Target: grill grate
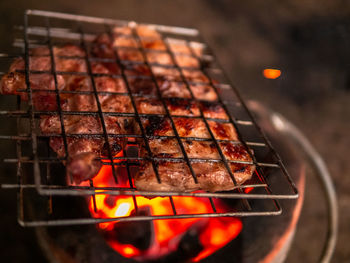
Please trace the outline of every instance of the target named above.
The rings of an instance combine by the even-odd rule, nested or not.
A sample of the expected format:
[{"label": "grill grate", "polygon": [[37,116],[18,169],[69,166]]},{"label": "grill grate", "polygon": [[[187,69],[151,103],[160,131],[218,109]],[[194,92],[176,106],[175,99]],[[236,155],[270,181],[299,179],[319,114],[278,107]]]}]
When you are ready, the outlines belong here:
[{"label": "grill grate", "polygon": [[[172,59],[168,66],[148,61],[147,54],[160,51],[143,47],[143,37],[139,35],[135,27],[138,23],[34,10],[27,10],[25,16],[24,30],[24,39],[15,40],[15,46],[23,48],[25,64],[26,89],[22,91],[27,93],[29,98],[27,106],[17,97],[17,109],[0,111],[1,116],[17,120],[17,135],[1,135],[0,139],[16,142],[16,158],[5,158],[3,162],[16,164],[18,181],[14,183],[2,183],[1,188],[18,188],[19,223],[26,226],[81,224],[128,220],[145,220],[171,218],[211,217],[222,216],[256,216],[279,215],[282,211],[276,199],[293,199],[298,197],[298,192],[279,156],[252,116],[241,97],[217,64],[215,57],[201,38],[198,30],[158,25],[152,25],[161,35],[161,40],[165,47],[163,51]],[[137,191],[133,185],[131,169],[142,160],[151,161],[157,179],[160,184],[157,162],[162,161],[186,163],[196,183],[197,178],[192,166],[194,162],[222,162],[227,170],[235,186],[233,191],[222,193],[195,192],[191,193]],[[170,215],[130,216],[129,217],[60,219],[52,218],[52,198],[56,196],[92,196],[95,211],[97,211],[95,196],[100,194],[113,195],[133,195],[134,209],[138,210],[137,196],[159,196],[168,197],[174,214]],[[111,165],[116,187],[94,187],[94,180],[90,180],[90,186],[75,186],[71,177],[69,185],[53,183],[52,168],[68,158],[67,139],[72,137],[85,138],[103,138],[107,146],[108,158],[101,158],[104,165]],[[180,137],[172,115],[167,106],[167,99],[162,94],[152,69],[150,76],[131,76],[126,73],[129,64],[141,64],[151,69],[155,67],[168,68],[179,72],[180,78],[179,84],[183,84],[191,97],[180,99],[195,103],[199,109],[199,116],[176,116],[176,118],[195,118],[203,121],[211,138]],[[114,52],[115,59],[90,57],[89,43],[100,33],[106,33],[112,41],[112,26],[129,26],[132,31],[132,37],[138,45],[134,49],[141,53],[143,61],[133,61],[123,60],[117,51],[126,47],[115,47]],[[220,140],[213,134],[208,121],[231,124],[236,130],[240,141],[246,149],[254,148],[254,155],[248,150],[253,162],[227,160],[220,146],[220,142],[238,142],[227,140]],[[61,41],[68,42],[75,41],[85,52],[85,57],[58,57],[64,59],[78,59],[86,61],[87,72],[64,72],[56,70],[53,46]],[[101,120],[103,134],[66,134],[63,118],[68,115],[96,116]],[[190,85],[206,85],[215,92],[218,102],[227,115],[228,119],[207,118],[199,105],[202,101],[194,95]],[[32,199],[26,197],[25,191],[34,189],[42,196],[48,197],[49,207],[48,215],[45,219],[25,220],[23,203]],[[72,94],[93,95],[97,104],[97,111],[63,111],[60,104],[60,94]],[[124,149],[124,156],[114,157],[108,139],[113,137],[128,138],[129,145],[135,144],[135,139],[143,139],[148,154],[147,158],[132,156]],[[174,196],[189,196],[208,199],[213,211],[205,214],[179,213],[173,200]],[[105,116],[113,116],[134,118],[140,127],[141,134],[108,134],[104,120]],[[157,157],[153,156],[148,139],[171,138],[176,140],[184,157],[176,158]],[[187,153],[183,144],[184,140],[197,141],[209,141],[214,143],[220,159],[190,158]],[[129,97],[133,108],[133,113],[104,112],[98,95],[111,94]],[[91,80],[92,91],[59,91],[57,77],[64,74],[85,76]],[[148,136],[142,124],[142,119],[147,117],[165,117],[169,119],[174,136]],[[176,60],[177,53],[172,50],[170,44],[174,39],[184,41],[190,53],[190,57],[202,62],[200,69],[181,67]],[[49,47],[49,55],[51,62],[51,69],[47,71],[30,70],[29,65],[31,56],[29,49],[39,46]],[[32,97],[34,92],[55,93],[58,111],[37,111],[34,107]],[[38,117],[56,114],[60,119],[62,133],[49,135],[38,132],[37,123]],[[96,89],[95,78],[104,76],[119,78],[125,85],[128,92],[101,92]],[[230,163],[254,164],[256,168],[253,178],[242,185],[238,185],[230,168]],[[161,102],[166,114],[143,114],[138,111],[135,99],[140,97],[147,98],[158,98]],[[153,82],[157,90],[157,95],[134,94],[129,85],[129,78],[143,78]],[[31,89],[29,77],[36,74],[51,74],[54,78],[55,90]],[[95,61],[116,64],[121,70],[120,74],[98,74],[93,72],[90,64]],[[53,136],[63,138],[66,156],[62,158],[51,156],[48,138]],[[217,198],[238,199],[243,203],[240,207],[232,211],[218,211],[215,205]],[[269,175],[279,173],[278,178],[288,185],[289,193],[274,193],[269,184]],[[247,199],[258,199],[272,203],[272,208],[261,212],[254,209]],[[207,80],[203,83],[186,78],[186,71],[200,70]],[[129,186],[118,186],[117,169],[124,170],[128,178]],[[33,168],[34,181],[29,183],[31,177],[23,173],[23,166],[29,166]],[[30,131],[22,132],[21,123],[30,120]],[[24,155],[22,147],[26,143],[31,143],[31,153]],[[206,53],[202,56],[196,53],[195,46],[203,47]],[[68,27],[54,27],[52,23],[64,24]],[[3,55],[3,59],[17,56]],[[37,22],[30,25],[31,18]],[[44,144],[46,149],[42,151]]]}]

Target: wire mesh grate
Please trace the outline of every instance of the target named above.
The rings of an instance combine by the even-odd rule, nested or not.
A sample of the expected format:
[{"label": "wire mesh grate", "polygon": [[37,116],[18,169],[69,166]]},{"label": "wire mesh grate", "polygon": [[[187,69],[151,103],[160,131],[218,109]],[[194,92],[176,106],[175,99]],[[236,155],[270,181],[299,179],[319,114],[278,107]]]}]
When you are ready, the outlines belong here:
[{"label": "wire mesh grate", "polygon": [[[16,142],[17,155],[12,158],[5,158],[3,162],[17,164],[17,183],[3,183],[1,188],[19,188],[19,206],[23,207],[24,189],[36,189],[40,195],[49,196],[52,203],[52,196],[92,196],[95,212],[97,208],[95,197],[99,195],[131,195],[137,211],[137,198],[141,196],[150,197],[160,196],[169,198],[173,213],[169,215],[155,216],[138,216],[111,218],[67,219],[26,222],[21,218],[22,225],[51,225],[83,223],[94,223],[115,220],[143,220],[161,218],[177,218],[227,216],[275,215],[282,213],[277,199],[293,199],[298,197],[298,192],[279,156],[256,122],[236,90],[222,71],[209,47],[205,44],[197,30],[193,29],[146,24],[161,36],[155,40],[154,37],[140,35],[138,28],[146,25],[133,22],[89,17],[34,10],[28,10],[25,15],[25,26],[18,28],[24,32],[24,39],[16,39],[14,46],[22,48],[24,55],[3,56],[7,58],[19,57],[24,59],[25,65],[24,70],[17,70],[25,75],[27,89],[17,90],[18,94],[27,94],[29,103],[22,103],[18,95],[16,110],[2,110],[0,115],[17,121],[17,134],[1,135],[0,139]],[[192,164],[209,162],[223,164],[234,185],[232,191],[211,193],[202,191],[188,192],[170,192],[140,191],[135,188],[133,181],[133,169],[144,161],[151,162],[157,180],[160,184],[159,163],[165,162],[186,164],[194,181],[198,184],[197,176]],[[97,186],[92,178],[88,184],[76,185],[71,177],[67,182],[56,180],[53,167],[60,167],[59,173],[65,170],[62,163],[69,159],[68,141],[75,138],[103,139],[108,153],[100,158],[104,166],[111,166],[114,184],[106,186]],[[178,196],[208,198],[213,212],[204,214],[182,214],[177,211],[173,198]],[[99,120],[102,128],[100,132],[67,132],[65,120],[70,116],[93,117]],[[172,139],[180,149],[180,157],[155,156],[149,142],[154,139]],[[201,158],[189,156],[184,143],[195,141],[213,143],[218,158]],[[82,111],[66,109],[61,104],[61,97],[74,95],[79,96],[89,96],[94,99],[95,108]],[[105,120],[111,117],[134,120],[138,128],[137,132],[114,133],[108,131]],[[177,125],[177,120],[195,120],[205,128],[207,136],[200,137],[180,135]],[[129,102],[130,110],[122,112],[104,109],[100,101],[101,96],[119,96]],[[181,97],[175,99],[165,93],[159,85],[158,71],[164,71],[174,75],[170,84],[182,91]],[[229,160],[222,151],[224,143],[242,144],[251,160]],[[237,183],[230,164],[254,165],[256,169],[251,179],[241,185]],[[215,98],[215,102],[226,117],[211,116],[204,110],[208,99],[196,93],[196,87],[204,87]],[[59,84],[61,76],[78,76],[88,83],[85,90],[61,90]],[[93,50],[94,39],[101,34],[105,34],[109,42],[116,43],[108,56],[95,56]],[[60,125],[60,132],[47,134],[40,131],[38,121],[45,116],[58,116]],[[145,125],[152,117],[169,121],[170,134],[150,134]],[[213,200],[219,198],[241,200],[244,208],[228,212],[217,211]],[[42,110],[35,108],[34,96],[43,93],[54,96],[57,106],[55,110],[48,109]],[[277,173],[288,186],[289,193],[274,193],[269,184],[269,176]],[[70,56],[55,54],[55,47],[71,42],[82,50],[81,54]],[[143,99],[157,101],[163,113],[144,113],[140,110],[138,102]],[[237,133],[238,139],[220,138],[213,129],[213,125],[225,125],[234,129]],[[33,88],[32,78],[44,75],[53,76],[53,85],[52,89]],[[175,114],[169,106],[171,101],[181,102],[194,107],[196,114]],[[112,78],[124,88],[119,91],[100,90],[98,78]],[[270,200],[274,209],[267,211],[254,211],[247,199]],[[69,71],[60,70],[56,64],[56,60],[67,62],[74,60],[84,65],[83,70]],[[50,138],[62,138],[65,156],[58,157],[50,148],[49,142]],[[109,141],[116,138],[127,140],[127,146],[123,150],[123,155],[114,155]],[[154,93],[144,94],[137,92],[131,84],[136,79],[153,86]],[[49,60],[47,68],[36,68],[33,62],[37,57]],[[120,39],[114,39],[113,30],[119,27],[124,27],[131,31],[127,34],[119,34]],[[146,153],[137,155],[128,153],[136,146],[144,145]],[[20,121],[30,121],[30,131],[22,132]],[[95,66],[101,63],[112,69],[107,72],[96,71]],[[26,155],[22,153],[22,144],[31,144],[31,153]],[[31,52],[32,48],[45,48],[47,53],[38,55]],[[147,74],[132,72],[137,66],[148,69]],[[32,177],[23,172],[23,165],[33,168]],[[126,182],[120,182],[118,172],[124,168]],[[157,42],[157,48],[148,45],[150,40]],[[140,55],[125,56],[129,52]],[[188,63],[183,65],[184,58]]]}]

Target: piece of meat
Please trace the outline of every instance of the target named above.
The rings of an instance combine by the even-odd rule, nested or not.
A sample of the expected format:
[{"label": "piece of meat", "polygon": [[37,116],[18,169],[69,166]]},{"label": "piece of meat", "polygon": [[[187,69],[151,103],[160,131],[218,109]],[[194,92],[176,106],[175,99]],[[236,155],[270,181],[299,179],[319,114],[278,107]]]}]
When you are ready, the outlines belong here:
[{"label": "piece of meat", "polygon": [[183,140],[184,150],[185,148],[186,153],[189,158],[195,158],[202,159],[200,158],[211,159],[220,159],[220,156],[218,151],[214,142],[210,141],[201,141]]},{"label": "piece of meat", "polygon": [[[49,51],[45,48],[38,48],[31,50],[30,65],[30,70],[34,70],[39,72],[30,74],[29,78],[30,82],[30,87],[33,92],[33,103],[36,110],[41,111],[49,110],[52,111],[57,110],[57,98],[54,92],[55,88],[54,75],[45,72],[51,70],[51,58],[46,55]],[[87,71],[84,59],[70,58],[68,57],[84,56],[83,50],[79,47],[72,45],[66,45],[59,48],[54,48],[56,71],[69,72],[73,74],[57,74],[57,90],[62,91],[92,91],[92,86],[90,77],[82,76],[74,73]],[[24,60],[20,58],[14,61],[11,66],[8,73],[1,79],[0,92],[3,94],[13,94],[20,95],[23,100],[27,100],[26,86],[24,74]],[[95,79],[97,91],[120,92],[126,92],[125,87],[120,79],[107,77],[99,77]],[[112,67],[108,68],[101,64],[93,62],[91,66],[94,73],[111,74],[116,74],[119,72],[117,68]],[[65,93],[62,93],[61,97],[66,100],[73,96],[72,100],[75,100],[74,95]],[[65,55],[63,57],[56,57]]]},{"label": "piece of meat", "polygon": [[215,121],[208,121],[208,124],[214,136],[217,140],[231,140],[238,141],[238,136],[236,131],[234,127],[231,123],[223,123]]},{"label": "piece of meat", "polygon": [[73,175],[73,179],[76,184],[79,184],[84,181],[92,178],[92,175],[94,175],[98,173],[102,165],[100,161],[96,159],[99,156],[91,152],[85,152],[74,156],[74,158],[70,159],[67,166],[67,171],[68,169],[69,173]]},{"label": "piece of meat", "polygon": [[[236,186],[225,166],[222,162],[190,162],[199,184],[196,184],[186,163],[182,162],[168,162],[166,161],[158,162],[158,173],[161,180],[159,185],[151,163],[146,161],[140,166],[140,170],[134,179],[137,189],[148,191],[170,191],[189,192],[197,190],[204,190],[212,192],[232,190]],[[244,146],[239,143],[224,142],[219,144],[222,151],[228,161],[238,161],[247,162],[247,164],[230,162],[229,167],[238,186],[251,178],[255,168],[251,158]],[[204,158],[208,159],[219,160],[220,156],[214,143],[209,141],[193,141],[183,140],[183,144],[188,157],[198,159]],[[150,142],[152,153],[158,157],[182,157],[179,146],[174,139],[157,139]],[[140,154],[147,155],[144,149]]]},{"label": "piece of meat", "polygon": [[[252,162],[252,158],[251,157],[248,153],[247,149],[240,143],[228,142],[221,142],[220,145],[222,152],[227,160],[231,161],[235,161]],[[250,149],[251,153],[253,153],[252,149],[251,151]]]},{"label": "piece of meat", "polygon": [[[180,137],[190,137],[205,138],[209,138],[210,135],[206,127],[204,122],[200,119],[190,118],[184,118],[174,117],[173,120],[177,131]],[[174,136],[174,132],[169,119],[166,117],[151,116],[142,118],[142,122],[145,129],[147,135],[164,136]]]},{"label": "piece of meat", "polygon": [[[196,184],[186,163],[182,162],[158,162],[158,173],[162,183],[158,183],[151,162],[144,162],[140,168],[140,172],[134,177],[134,182],[137,189],[147,191],[181,192],[191,192],[197,190],[203,190],[211,192],[231,190],[235,188],[235,185],[223,163],[219,162],[206,162],[192,163],[193,170],[197,178],[198,184]],[[230,168],[238,185],[250,179],[255,168],[253,165],[246,165],[231,163]]]},{"label": "piece of meat", "polygon": [[199,83],[208,83],[209,81],[207,77],[203,72],[199,70],[187,69],[182,69],[182,72],[184,76],[188,82]]},{"label": "piece of meat", "polygon": [[[53,75],[44,72],[48,67],[47,64],[50,62],[49,57],[36,57],[30,59],[31,63],[30,69],[33,70],[44,71],[39,74],[31,74],[29,78],[30,86],[33,92],[32,99],[33,97],[33,103],[36,109],[40,111],[51,110],[55,110],[57,107],[56,94],[52,92],[46,92],[55,90],[55,84]],[[0,85],[0,93],[5,94],[11,94],[20,95],[22,100],[28,100],[28,94],[26,91],[27,88],[26,83],[25,76],[23,72],[25,68],[24,61],[22,58],[19,58],[14,61],[11,66],[8,73],[2,77]],[[57,89],[62,90],[65,85],[65,81],[62,75],[57,75]]]},{"label": "piece of meat", "polygon": [[210,101],[215,101],[217,100],[217,96],[214,90],[211,86],[207,85],[199,84],[190,84],[190,88],[195,98],[199,100]]},{"label": "piece of meat", "polygon": [[[99,94],[98,98],[103,112],[124,113],[132,113],[133,109],[131,101],[128,95],[103,94]],[[75,94],[69,98],[65,100],[61,100],[61,107],[63,111],[75,111],[80,112],[87,111],[98,112],[97,102],[95,96],[95,95]]]},{"label": "piece of meat", "polygon": [[174,81],[170,81],[166,79],[160,79],[157,81],[162,97],[169,98],[187,98],[187,99],[191,98],[191,95],[185,84],[181,82]]},{"label": "piece of meat", "polygon": [[148,63],[153,64],[169,65],[173,65],[173,62],[171,57],[168,53],[164,52],[148,52],[147,51],[146,56]]},{"label": "piece of meat", "polygon": [[219,103],[213,102],[201,102],[200,105],[200,107],[202,111],[205,118],[222,119],[228,119],[228,117],[224,109]]},{"label": "piece of meat", "polygon": [[[108,146],[110,150],[113,157],[124,148],[126,140],[124,138],[108,137],[108,145],[107,144],[102,134],[103,134],[101,123],[98,117],[89,116],[65,115],[63,123],[67,135],[78,135],[76,134],[93,135],[100,134],[100,136],[83,138],[77,137],[67,137],[68,158],[67,167],[67,173],[71,175],[76,183],[80,183],[81,181],[93,178],[97,173],[102,164],[101,165],[101,160],[91,160],[93,155],[95,159],[103,156],[108,158]],[[66,154],[63,138],[55,136],[61,134],[61,125],[59,116],[49,116],[41,119],[40,126],[42,133],[56,135],[51,137],[50,138],[50,147],[57,153],[58,157],[63,158]],[[134,128],[133,119],[124,117],[106,116],[104,118],[107,134],[110,135],[114,135],[130,133],[135,133]],[[70,169],[72,164],[75,169]],[[82,160],[89,160],[89,162],[85,162]],[[84,171],[84,174],[78,173]]]},{"label": "piece of meat", "polygon": [[206,138],[210,138],[210,135],[203,120],[199,119],[189,118],[184,118],[174,117],[173,119],[176,128],[180,137],[187,137]]},{"label": "piece of meat", "polygon": [[[199,184],[196,184],[187,164],[183,162],[174,162],[162,161],[158,162],[158,173],[161,180],[160,185],[155,175],[152,164],[148,161],[144,161],[134,179],[135,185],[139,190],[152,191],[170,191],[189,192],[197,190],[205,190],[210,192],[231,190],[235,188],[235,184],[225,166],[222,162],[190,162],[196,177]],[[240,143],[222,142],[220,145],[221,150],[228,161],[240,161],[248,163],[238,163],[230,162],[229,167],[238,186],[251,178],[255,168],[251,158],[244,146]],[[220,160],[221,158],[214,142],[208,141],[200,141],[182,140],[187,156],[191,159],[207,159]],[[176,139],[153,139],[148,142],[154,157],[173,158],[182,158],[182,153]],[[141,151],[141,156],[149,156],[144,146]]]},{"label": "piece of meat", "polygon": [[187,41],[175,39],[168,39],[168,44],[170,49],[173,53],[180,54],[185,54],[190,55],[191,53],[191,51],[188,46],[186,42]]},{"label": "piece of meat", "polygon": [[[67,172],[72,175],[73,179],[76,183],[93,178],[101,167],[101,161],[96,158],[108,155],[107,145],[102,135],[102,128],[99,118],[95,116],[64,115],[64,125],[66,134],[101,134],[100,138],[85,138],[67,137],[68,156],[67,163]],[[57,89],[61,92],[59,96],[59,102],[63,111],[97,111],[97,103],[94,94],[82,94],[68,93],[72,91],[93,91],[90,77],[73,73],[80,72],[86,73],[87,69],[84,57],[85,53],[80,47],[72,45],[67,45],[53,48],[56,71],[61,72],[72,72],[72,74],[63,74],[57,73]],[[33,104],[36,111],[58,111],[57,96],[55,92],[55,84],[53,75],[45,72],[51,70],[51,59],[48,48],[37,48],[30,51],[30,70],[40,71],[40,74],[32,73],[29,78],[33,95]],[[23,91],[26,87],[24,73],[24,60],[21,58],[14,61],[10,68],[9,73],[3,77],[1,81],[0,92],[4,94],[18,94],[24,100],[28,99],[27,93]],[[103,112],[134,112],[129,96],[110,94],[98,94]],[[125,84],[119,78],[103,76],[94,78],[97,92],[126,92]],[[105,116],[106,129],[109,134],[115,134],[128,133],[133,127],[129,119]],[[43,134],[61,135],[61,123],[58,115],[41,115],[40,129]],[[91,62],[92,71],[97,74],[115,74],[119,73],[118,67],[99,63]],[[50,138],[50,146],[61,159],[66,156],[63,138],[54,136]],[[109,137],[109,146],[113,156],[123,149],[126,139]]]},{"label": "piece of meat", "polygon": [[[172,158],[181,158],[182,156],[181,150],[179,144],[178,144],[176,139],[164,138],[160,139],[151,139],[148,141],[153,157]],[[147,156],[148,154],[147,150],[143,146],[141,150],[141,155],[143,156]]]},{"label": "piece of meat", "polygon": [[149,117],[143,117],[141,120],[143,126],[145,130],[146,135],[153,136],[174,136],[174,134],[169,118],[165,117],[151,116]]},{"label": "piece of meat", "polygon": [[176,54],[175,56],[175,60],[178,66],[183,67],[194,68],[198,68],[200,67],[200,63],[198,59],[192,56],[188,55],[180,54]]},{"label": "piece of meat", "polygon": [[162,101],[161,101],[158,99],[152,98],[148,99],[140,97],[136,98],[135,97],[135,101],[137,109],[140,115],[141,114],[165,114],[165,109],[164,109]]},{"label": "piece of meat", "polygon": [[188,100],[176,99],[171,98],[166,101],[166,104],[168,108],[170,114],[174,116],[200,116],[200,113],[199,108],[195,102],[193,101]]},{"label": "piece of meat", "polygon": [[157,91],[155,83],[150,79],[139,78],[135,78],[130,77],[128,80],[131,91],[131,93],[141,95],[151,95],[155,96],[157,95]]}]

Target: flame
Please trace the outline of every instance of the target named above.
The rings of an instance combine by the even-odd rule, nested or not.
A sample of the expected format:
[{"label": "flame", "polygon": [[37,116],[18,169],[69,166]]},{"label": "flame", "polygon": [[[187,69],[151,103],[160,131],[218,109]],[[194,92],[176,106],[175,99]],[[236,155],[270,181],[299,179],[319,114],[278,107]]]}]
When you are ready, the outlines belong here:
[{"label": "flame", "polygon": [[[144,259],[155,259],[166,255],[176,250],[181,238],[191,229],[196,227],[200,229],[199,234],[199,241],[204,249],[191,260],[197,262],[213,253],[228,243],[238,235],[242,228],[242,224],[239,219],[230,217],[215,218],[199,218],[175,219],[153,220],[154,239],[149,248],[145,251],[139,249],[131,244],[122,244],[115,238],[106,238],[107,243],[120,254],[127,258]],[[134,200],[132,196],[114,196],[102,194],[95,195],[96,209],[95,211],[93,196],[89,201],[89,209],[92,216],[96,218],[107,218],[126,217],[131,215],[135,210]],[[173,201],[176,208],[177,214],[195,214],[212,213],[213,209],[208,198],[188,197],[173,196]],[[149,209],[151,215],[173,215],[173,209],[169,197],[158,197],[151,199],[140,196],[135,197],[138,209],[146,208]],[[112,173],[112,165],[104,165],[94,180],[94,187],[102,187],[127,186],[126,182],[120,182],[116,186]],[[106,222],[98,224],[98,228],[105,234],[111,234],[118,222]],[[219,212],[225,211],[225,205],[219,200],[214,200],[215,205]]]},{"label": "flame", "polygon": [[281,76],[281,71],[277,69],[264,69],[263,72],[263,76],[268,79],[276,79]]}]

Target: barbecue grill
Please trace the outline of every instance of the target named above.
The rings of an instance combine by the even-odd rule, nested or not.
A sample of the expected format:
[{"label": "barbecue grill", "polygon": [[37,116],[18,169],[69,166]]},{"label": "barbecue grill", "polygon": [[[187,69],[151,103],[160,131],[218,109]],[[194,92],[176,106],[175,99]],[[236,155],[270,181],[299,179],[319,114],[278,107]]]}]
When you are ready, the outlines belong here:
[{"label": "barbecue grill", "polygon": [[[0,139],[14,146],[16,150],[16,155],[3,160],[16,171],[16,182],[11,178],[2,184],[2,188],[18,188],[18,220],[21,225],[29,227],[92,224],[117,221],[131,221],[204,217],[227,217],[268,216],[279,215],[283,212],[278,200],[285,199],[296,199],[299,195],[298,190],[279,155],[234,86],[230,82],[218,63],[214,55],[196,29],[147,24],[161,34],[166,50],[172,61],[171,66],[148,62],[146,52],[160,52],[142,47],[142,38],[136,30],[137,22],[107,19],[33,10],[28,10],[25,14],[24,26],[18,28],[23,34],[23,39],[16,39],[14,45],[23,51],[19,54],[3,54],[1,58],[5,61],[17,57],[23,57],[25,61],[25,74],[27,89],[20,91],[28,94],[28,103],[21,101],[19,97],[9,97],[9,101],[16,105],[16,110],[9,107],[0,111],[1,116],[16,126],[16,134],[1,135]],[[132,93],[127,79],[140,76],[129,76],[126,72],[129,64],[142,64],[150,68],[155,66],[175,69],[179,72],[182,82],[192,97],[188,100],[197,104],[202,101],[196,99],[191,89],[191,85],[207,84],[214,91],[220,104],[228,115],[228,120],[206,118],[200,108],[200,117],[176,116],[186,118],[198,118],[203,121],[210,135],[209,139],[193,137],[180,137],[174,123],[173,117],[167,108],[166,99],[162,96],[155,76],[141,76],[152,81],[157,89],[157,94],[165,110],[165,115],[140,114],[135,103],[136,97],[151,97],[151,95],[137,94]],[[198,162],[222,162],[227,170],[235,186],[233,191],[216,193],[200,192],[185,193],[181,192],[161,192],[139,191],[134,187],[132,178],[133,173],[143,159],[151,162],[158,182],[162,182],[158,173],[158,163],[162,161],[187,163],[195,182],[198,180],[191,164]],[[99,187],[94,185],[94,179],[90,180],[90,186],[74,185],[72,178],[68,178],[68,184],[64,179],[65,169],[62,163],[70,157],[57,158],[48,145],[49,136],[62,137],[67,154],[67,137],[102,138],[106,141],[108,158],[101,158],[104,165],[111,166],[115,186]],[[108,218],[96,217],[72,218],[55,215],[53,199],[60,196],[83,197],[92,197],[95,212],[98,208],[95,199],[97,195],[124,196],[133,196],[134,215]],[[126,26],[132,29],[132,37],[138,44],[137,50],[141,52],[144,61],[127,61],[120,58],[117,51],[123,47],[116,48],[114,52],[115,59],[96,58],[89,55],[90,44],[99,33],[107,33],[111,39],[113,26]],[[249,152],[253,162],[231,161],[226,159],[220,146],[221,141],[216,138],[209,127],[208,121],[213,121],[232,124],[237,131],[239,139],[246,149],[253,149],[254,153]],[[87,66],[87,72],[56,72],[53,46],[73,41],[85,50],[86,57],[69,57],[69,59],[84,59]],[[192,57],[201,62],[200,72],[208,79],[207,83],[192,82],[186,78],[183,70],[197,70],[193,68],[184,68],[177,64],[176,55],[169,44],[181,40],[189,49]],[[66,115],[98,116],[101,121],[103,134],[66,134],[63,120]],[[97,111],[78,112],[61,110],[60,93],[93,94],[97,103]],[[163,215],[139,215],[136,196],[153,197],[167,197],[174,213]],[[213,141],[221,159],[201,159],[189,158],[183,146],[183,140],[202,141]],[[108,134],[104,121],[105,116],[132,117],[139,125],[142,134]],[[178,142],[183,158],[154,157],[147,140],[154,138],[173,138]],[[99,94],[112,94],[128,96],[133,104],[133,113],[104,112],[99,101]],[[187,196],[207,199],[212,208],[212,213],[179,213],[173,198],[177,196]],[[141,122],[142,118],[151,116],[164,117],[169,119],[175,136],[153,136],[147,135]],[[57,76],[62,74],[87,76],[91,81],[92,91],[59,91],[57,85]],[[29,69],[31,48],[42,46],[49,47],[52,66],[50,71],[37,71]],[[127,93],[98,92],[95,83],[95,77],[106,76],[121,79],[127,88]],[[58,111],[39,111],[34,108],[32,98],[34,93],[43,91],[54,93],[57,99]],[[38,128],[38,118],[45,115],[56,115],[60,117],[62,134],[42,135]],[[252,179],[239,186],[229,166],[231,162],[255,165],[256,169]],[[29,79],[31,74],[53,74],[55,81],[55,90],[45,90],[31,89]],[[118,65],[122,69],[119,75],[96,74],[91,71],[91,61],[101,61]],[[128,138],[128,147],[123,152],[123,156],[113,156],[108,141],[112,137]],[[33,196],[47,203],[41,208],[40,219],[37,214],[25,215],[25,204],[30,203],[34,206]],[[222,211],[215,206],[217,198],[238,200],[233,210]],[[137,147],[136,139],[143,139],[149,157],[140,157],[134,152]],[[251,200],[259,200],[265,203],[263,211],[251,204]],[[120,185],[119,173],[124,173],[127,178],[128,186]],[[204,50],[204,55],[200,55],[195,52],[198,47]],[[285,187],[275,189],[276,181]]]}]

